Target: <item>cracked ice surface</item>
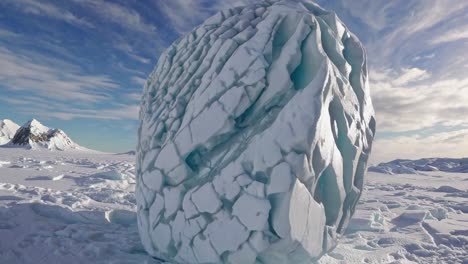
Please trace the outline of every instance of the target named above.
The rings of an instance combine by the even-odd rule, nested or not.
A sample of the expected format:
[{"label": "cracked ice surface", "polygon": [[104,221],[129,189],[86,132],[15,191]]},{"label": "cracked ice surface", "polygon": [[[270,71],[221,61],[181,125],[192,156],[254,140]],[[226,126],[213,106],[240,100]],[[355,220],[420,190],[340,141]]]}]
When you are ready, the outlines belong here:
[{"label": "cracked ice surface", "polygon": [[363,180],[375,130],[374,113],[369,94],[365,53],[361,44],[336,16],[311,3],[298,3],[294,1],[262,1],[256,4],[222,11],[168,48],[161,56],[156,68],[147,81],[141,107],[137,165],[137,190],[139,231],[144,246],[150,254],[161,259],[177,263],[306,263],[317,259],[336,245],[337,232],[342,234],[348,223],[363,189]]}]

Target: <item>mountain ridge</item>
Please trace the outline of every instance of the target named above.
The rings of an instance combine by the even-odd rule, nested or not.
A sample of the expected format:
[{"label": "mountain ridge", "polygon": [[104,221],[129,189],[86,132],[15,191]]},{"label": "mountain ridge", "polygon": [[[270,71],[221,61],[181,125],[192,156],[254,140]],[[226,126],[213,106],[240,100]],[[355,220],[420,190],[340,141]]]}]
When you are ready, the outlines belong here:
[{"label": "mountain ridge", "polygon": [[381,163],[369,167],[368,171],[389,174],[424,174],[424,172],[433,171],[437,171],[457,173],[468,173],[468,158],[423,158],[418,160],[402,159],[398,159],[388,162]]},{"label": "mountain ridge", "polygon": [[68,150],[88,150],[74,142],[63,130],[55,128],[50,128],[44,125],[36,119],[33,118],[20,127],[15,131],[14,136],[9,139],[11,140],[2,146],[9,147],[23,147],[29,149],[43,149],[63,151]]}]

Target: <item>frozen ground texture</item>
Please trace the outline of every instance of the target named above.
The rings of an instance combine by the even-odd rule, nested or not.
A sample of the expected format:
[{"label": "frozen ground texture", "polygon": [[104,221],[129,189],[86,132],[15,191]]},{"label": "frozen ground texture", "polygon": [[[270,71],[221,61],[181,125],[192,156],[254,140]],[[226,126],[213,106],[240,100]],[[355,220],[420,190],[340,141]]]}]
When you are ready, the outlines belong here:
[{"label": "frozen ground texture", "polygon": [[385,163],[381,163],[375,166],[369,167],[369,171],[384,173],[389,174],[423,174],[430,171],[458,172],[463,173],[468,173],[468,158],[457,159],[453,158],[427,158],[429,159],[412,160],[408,160],[400,159]]},{"label": "frozen ground texture", "polygon": [[137,229],[135,195],[134,156],[105,154],[72,150],[67,151],[29,150],[21,148],[0,148],[0,263],[18,264],[65,263],[70,264],[89,263],[160,263],[146,254],[140,241]]},{"label": "frozen ground texture", "polygon": [[[70,264],[87,263],[148,263],[161,264],[158,260],[151,258],[145,251],[139,239],[136,216],[134,156],[102,154],[70,151],[65,152],[37,151],[0,148],[0,263],[17,264],[64,263]],[[394,174],[368,173],[362,196],[346,232],[341,238],[337,247],[319,260],[320,264],[381,263],[405,263],[464,264],[468,258],[468,187],[467,174],[439,172],[432,171],[426,175],[414,174]]]},{"label": "frozen ground texture", "polygon": [[354,215],[344,236],[340,238],[340,242],[334,250],[320,260],[320,264],[337,263],[399,263],[450,264],[454,263],[461,264],[468,264],[468,174],[431,171],[424,174],[399,174],[391,175],[372,172],[368,172],[367,183]]},{"label": "frozen ground texture", "polygon": [[374,113],[369,95],[365,53],[361,44],[332,12],[328,12],[313,4],[294,1],[262,1],[254,5],[227,10],[212,17],[185,37],[177,41],[165,51],[147,82],[140,115],[141,121],[137,154],[137,184],[136,195],[140,235],[146,250],[153,256],[178,263],[309,263],[335,247],[337,234],[345,230],[363,189],[364,176],[375,129]]}]

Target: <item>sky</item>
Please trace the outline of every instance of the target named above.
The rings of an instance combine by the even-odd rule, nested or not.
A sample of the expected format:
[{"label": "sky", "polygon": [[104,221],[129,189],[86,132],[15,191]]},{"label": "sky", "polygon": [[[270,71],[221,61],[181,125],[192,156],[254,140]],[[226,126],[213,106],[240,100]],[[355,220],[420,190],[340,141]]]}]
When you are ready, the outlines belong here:
[{"label": "sky", "polygon": [[[256,0],[109,0],[1,0],[0,5],[0,119],[8,118],[21,125],[33,117],[50,127],[61,128],[76,142],[87,147],[108,152],[124,152],[135,148],[139,103],[146,77],[151,73],[161,52],[179,37],[187,33],[219,10]],[[351,31],[357,35],[366,47],[369,66],[371,94],[376,112],[377,128],[371,163],[401,158],[446,157],[468,157],[468,51],[468,1],[450,0],[316,0],[323,8],[335,11]]]}]

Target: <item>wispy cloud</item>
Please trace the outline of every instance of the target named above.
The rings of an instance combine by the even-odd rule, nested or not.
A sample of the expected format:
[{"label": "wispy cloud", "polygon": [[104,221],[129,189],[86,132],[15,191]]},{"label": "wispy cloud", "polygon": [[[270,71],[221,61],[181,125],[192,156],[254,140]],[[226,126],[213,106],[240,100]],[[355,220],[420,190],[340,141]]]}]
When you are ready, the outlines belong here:
[{"label": "wispy cloud", "polygon": [[[156,1],[156,5],[163,11],[164,15],[168,17],[169,21],[177,32],[181,33],[185,33],[189,31],[196,25],[200,23],[205,18],[209,16],[213,9],[205,7],[206,5],[206,1],[186,0],[175,0],[171,1]],[[174,12],[175,9],[178,12]]]},{"label": "wispy cloud", "polygon": [[[468,3],[464,2],[465,1],[451,0],[442,1],[436,0],[420,0],[415,2],[414,8],[410,16],[407,16],[405,20],[394,33],[395,34],[400,33],[413,34],[433,27],[443,22],[447,22],[448,19],[455,17],[457,13],[467,7]],[[412,26],[403,27],[404,24]]]},{"label": "wispy cloud", "polygon": [[[33,52],[22,54],[22,50],[13,51],[0,46],[0,87],[5,90],[6,94],[19,93],[17,97],[3,96],[0,100],[4,102],[18,107],[18,112],[30,116],[47,119],[54,118],[66,120],[77,118],[117,120],[134,120],[138,118],[138,105],[137,94],[132,90],[127,89],[123,90],[110,76],[85,74],[80,67],[61,60],[57,58],[49,58]],[[134,76],[134,82],[142,82],[142,78]],[[120,101],[129,103],[117,103]]]},{"label": "wispy cloud", "polygon": [[415,58],[421,58],[428,54],[434,54],[440,61],[427,66],[429,71],[437,75],[443,73],[439,70],[443,68],[449,71],[459,66],[447,67],[451,61],[460,54],[468,52],[468,45],[452,46],[450,52],[434,46],[439,43],[461,39],[465,34],[457,34],[463,31],[468,23],[468,2],[455,0],[440,1],[436,0],[394,0],[390,1],[384,0],[358,0],[354,1],[340,0],[333,1],[319,0],[324,6],[334,8],[345,21],[365,43],[369,56],[369,61],[372,67],[383,68],[391,68],[398,71],[404,68],[411,68]]},{"label": "wispy cloud", "polygon": [[12,91],[28,91],[32,93],[62,101],[75,101],[96,102],[108,98],[107,90],[111,89],[115,89],[119,87],[110,77],[103,75],[91,75],[80,72],[77,67],[72,66],[68,67],[63,67],[66,63],[59,64],[57,68],[53,66],[56,60],[52,59],[43,61],[39,61],[29,56],[25,56],[0,46],[0,82],[0,86]]},{"label": "wispy cloud", "polygon": [[193,29],[193,27],[199,24],[204,20],[218,11],[231,7],[254,2],[256,0],[222,0],[218,1],[206,0],[182,0],[160,1],[156,0],[155,2],[158,8],[160,8],[168,19],[176,31],[182,34],[186,33]]},{"label": "wispy cloud", "polygon": [[155,34],[156,26],[146,21],[138,12],[131,8],[126,7],[119,4],[98,0],[73,0],[77,3],[86,6],[90,11],[98,14],[103,18],[111,22],[119,25],[124,28],[129,30],[138,31],[146,33]]},{"label": "wispy cloud", "polygon": [[120,41],[116,41],[116,43],[114,45],[115,48],[125,53],[130,57],[135,60],[141,63],[147,64],[151,62],[151,60],[142,56],[138,55],[138,54],[135,50],[135,49],[128,41],[122,40]]},{"label": "wispy cloud", "polygon": [[[342,0],[341,3],[345,10],[347,10],[350,14],[358,19],[363,22],[375,31],[379,31],[384,29],[388,26],[390,21],[388,19],[389,15],[393,10],[400,3],[393,3],[391,1],[369,0],[346,1]],[[393,2],[402,2],[399,0],[394,0]]]},{"label": "wispy cloud", "polygon": [[34,15],[41,16],[63,21],[77,26],[83,26],[91,28],[95,28],[93,24],[86,20],[77,16],[68,10],[64,9],[52,4],[46,3],[42,1],[36,0],[6,0],[2,3],[12,5],[18,9],[26,14],[30,15]]},{"label": "wispy cloud", "polygon": [[402,70],[402,74],[396,79],[392,81],[393,84],[398,86],[405,85],[426,79],[430,77],[430,74],[425,70],[420,69],[415,67],[415,68],[408,69],[404,69]]},{"label": "wispy cloud", "polygon": [[131,78],[133,82],[137,84],[142,86],[146,83],[146,79],[136,76],[134,76]]},{"label": "wispy cloud", "polygon": [[132,93],[134,94],[129,94],[127,95],[129,99],[130,98],[132,100],[136,101],[140,101],[142,98],[142,93]]},{"label": "wispy cloud", "polygon": [[138,94],[129,94],[125,96],[134,104],[111,104],[101,108],[91,107],[86,108],[82,107],[78,107],[62,102],[52,101],[45,98],[29,96],[25,96],[20,99],[5,97],[0,98],[1,101],[18,107],[18,112],[31,117],[35,117],[43,119],[49,119],[53,118],[65,120],[71,120],[77,118],[115,120],[134,120],[138,119],[139,106],[136,102],[140,99]]},{"label": "wispy cloud", "polygon": [[19,34],[12,32],[8,30],[2,29],[0,27],[0,37],[5,38],[16,38],[20,36]]},{"label": "wispy cloud", "polygon": [[139,107],[138,105],[123,105],[114,108],[96,109],[63,109],[65,110],[49,113],[51,112],[39,112],[38,115],[44,117],[48,118],[53,117],[65,120],[69,120],[77,118],[97,119],[114,120],[121,120],[125,119],[136,120],[138,119]]},{"label": "wispy cloud", "polygon": [[[160,35],[164,35],[161,31],[157,32],[157,26],[153,24],[150,20],[146,19],[135,9],[130,6],[107,1],[95,0],[77,0],[54,3],[43,0],[6,0],[0,3],[0,9],[3,4],[5,8],[12,8],[28,15],[30,15],[62,21],[79,28],[91,29],[95,32],[87,31],[92,34],[99,32],[107,35],[114,48],[123,52],[130,58],[146,65],[152,61],[146,56],[142,55],[141,49],[148,51],[149,47],[162,46],[163,42]],[[53,25],[46,23],[39,23],[34,25],[48,33],[53,32]],[[0,36],[11,38],[11,32],[4,30],[0,30]],[[87,11],[78,13],[73,11],[77,5]],[[50,45],[50,41],[44,44]],[[107,22],[107,26],[102,25]],[[139,34],[130,36],[129,34]],[[140,45],[143,43],[148,43],[145,45]]]},{"label": "wispy cloud", "polygon": [[99,33],[105,35],[114,50],[118,50],[126,55],[131,59],[142,64],[150,64],[156,55],[163,50],[168,43],[164,40],[166,33],[155,24],[154,17],[145,17],[137,7],[149,9],[154,8],[147,2],[125,2],[118,3],[110,1],[92,0],[73,0],[72,2],[80,6],[85,9],[88,16],[92,17],[96,24],[101,25],[95,29]]},{"label": "wispy cloud", "polygon": [[410,131],[429,127],[439,124],[450,126],[468,124],[466,117],[466,113],[468,113],[468,78],[454,79],[443,79],[439,80],[427,79],[429,75],[427,72],[415,68],[405,71],[400,75],[392,71],[378,72],[371,72],[372,94],[373,100],[378,116],[379,131]]},{"label": "wispy cloud", "polygon": [[440,44],[457,41],[464,40],[468,40],[468,25],[463,25],[462,27],[453,29],[446,32],[441,35],[438,36],[431,40],[432,45],[433,44]]}]

